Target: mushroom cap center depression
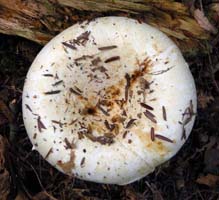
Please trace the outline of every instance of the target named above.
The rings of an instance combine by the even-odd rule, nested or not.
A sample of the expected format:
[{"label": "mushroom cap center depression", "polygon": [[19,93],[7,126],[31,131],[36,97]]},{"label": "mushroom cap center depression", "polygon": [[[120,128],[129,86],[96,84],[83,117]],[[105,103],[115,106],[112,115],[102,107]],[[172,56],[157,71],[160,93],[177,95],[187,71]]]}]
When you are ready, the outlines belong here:
[{"label": "mushroom cap center depression", "polygon": [[[75,110],[72,118],[77,120],[76,124],[83,130],[81,133],[81,138],[83,134],[90,139],[96,141],[101,135],[101,144],[104,136],[108,142],[108,138],[110,138],[109,142],[113,142],[113,137],[121,133],[123,134],[124,130],[130,128],[138,122],[139,123],[137,119],[140,118],[142,108],[140,102],[143,103],[146,99],[146,90],[149,91],[150,81],[146,80],[146,76],[152,64],[146,56],[140,61],[134,50],[129,50],[130,54],[128,58],[123,54],[120,46],[111,44],[110,46],[102,46],[98,47],[98,53],[89,55],[87,54],[73,59],[75,71],[73,73],[78,77],[76,74],[79,73],[82,77],[71,83],[71,87],[66,89],[65,101],[67,106],[71,105],[71,109]],[[64,48],[69,48],[66,42],[64,44]],[[71,65],[72,59],[67,65]]]}]

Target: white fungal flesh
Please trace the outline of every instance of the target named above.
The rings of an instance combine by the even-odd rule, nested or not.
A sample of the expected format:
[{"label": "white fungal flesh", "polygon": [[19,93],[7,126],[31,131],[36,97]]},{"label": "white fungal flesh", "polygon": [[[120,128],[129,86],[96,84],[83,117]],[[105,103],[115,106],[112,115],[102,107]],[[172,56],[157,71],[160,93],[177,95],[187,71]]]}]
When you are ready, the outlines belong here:
[{"label": "white fungal flesh", "polygon": [[176,45],[164,34],[158,30],[146,24],[130,19],[122,17],[105,17],[74,25],[61,33],[49,42],[42,50],[34,61],[28,73],[23,92],[23,116],[26,129],[32,143],[37,151],[54,166],[61,171],[81,179],[97,182],[123,185],[139,179],[153,171],[155,167],[171,158],[181,147],[190,134],[195,119],[196,105],[196,91],[193,79],[187,64]]}]

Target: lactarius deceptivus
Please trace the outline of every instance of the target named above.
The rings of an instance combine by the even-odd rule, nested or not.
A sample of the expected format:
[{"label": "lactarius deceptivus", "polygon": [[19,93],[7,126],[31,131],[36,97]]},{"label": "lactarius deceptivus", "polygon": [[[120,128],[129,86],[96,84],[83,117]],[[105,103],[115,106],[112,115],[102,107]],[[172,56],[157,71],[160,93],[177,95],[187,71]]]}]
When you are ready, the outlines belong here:
[{"label": "lactarius deceptivus", "polygon": [[103,17],[77,24],[62,32],[48,43],[41,51],[30,68],[25,82],[23,94],[23,114],[24,122],[27,132],[34,147],[48,162],[61,171],[81,179],[97,182],[123,185],[140,179],[154,170],[156,166],[168,160],[177,153],[188,137],[190,133],[194,122],[196,109],[196,91],[193,78],[188,66],[176,45],[164,34],[158,30],[146,24],[124,17]]}]

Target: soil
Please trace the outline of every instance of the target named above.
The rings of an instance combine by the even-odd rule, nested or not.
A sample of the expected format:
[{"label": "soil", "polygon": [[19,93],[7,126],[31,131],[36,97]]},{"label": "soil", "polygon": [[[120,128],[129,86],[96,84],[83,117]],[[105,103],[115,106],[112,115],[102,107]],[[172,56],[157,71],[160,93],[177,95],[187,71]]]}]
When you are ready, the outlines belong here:
[{"label": "soil", "polygon": [[190,67],[192,73],[195,79],[198,96],[198,108],[196,121],[192,133],[183,147],[172,159],[156,169],[153,173],[138,181],[125,186],[97,184],[76,179],[62,174],[46,162],[36,151],[32,151],[32,146],[28,138],[22,121],[21,104],[21,98],[22,90],[26,74],[33,60],[42,47],[30,41],[18,37],[12,36],[0,35],[0,137],[0,178],[0,199],[19,200],[31,199],[40,200],[50,199],[67,200],[89,200],[110,199],[115,200],[120,199],[137,200],[146,199],[161,200],[165,199],[194,200],[214,200],[219,199],[219,46],[216,41],[213,45],[210,40],[204,44],[206,51],[205,53],[199,52],[195,55],[185,57]]}]

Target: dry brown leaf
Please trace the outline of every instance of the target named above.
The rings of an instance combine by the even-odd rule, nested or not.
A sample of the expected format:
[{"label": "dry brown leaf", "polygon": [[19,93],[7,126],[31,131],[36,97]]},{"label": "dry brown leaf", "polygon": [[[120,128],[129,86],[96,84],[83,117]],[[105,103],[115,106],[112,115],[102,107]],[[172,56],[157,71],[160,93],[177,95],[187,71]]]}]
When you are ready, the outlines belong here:
[{"label": "dry brown leaf", "polygon": [[214,24],[213,26],[205,15],[204,12],[199,9],[195,9],[194,13],[194,17],[200,26],[201,27],[207,31],[208,31],[215,34],[219,31],[214,27]]},{"label": "dry brown leaf", "polygon": [[203,92],[204,91],[200,91],[198,95],[198,103],[199,107],[203,109],[207,108],[208,104],[212,101],[214,101],[214,97],[212,95],[208,95]]},{"label": "dry brown leaf", "polygon": [[143,195],[142,195],[134,190],[132,187],[127,187],[129,186],[125,187],[125,192],[124,199],[127,200],[143,200],[144,199]]},{"label": "dry brown leaf", "polygon": [[214,175],[210,174],[205,175],[207,176],[202,176],[197,179],[196,182],[200,184],[207,185],[207,186],[212,187],[216,186],[217,183],[219,183],[219,176]]},{"label": "dry brown leaf", "polygon": [[32,200],[46,200],[44,199],[49,200],[57,200],[57,199],[53,197],[53,196],[49,194],[45,191],[41,191],[43,192],[40,192],[32,198],[34,199]]},{"label": "dry brown leaf", "polygon": [[211,5],[211,9],[214,10],[217,14],[219,17],[219,3],[215,3]]},{"label": "dry brown leaf", "polygon": [[19,191],[15,199],[16,200],[28,200],[28,199],[23,192]]}]

